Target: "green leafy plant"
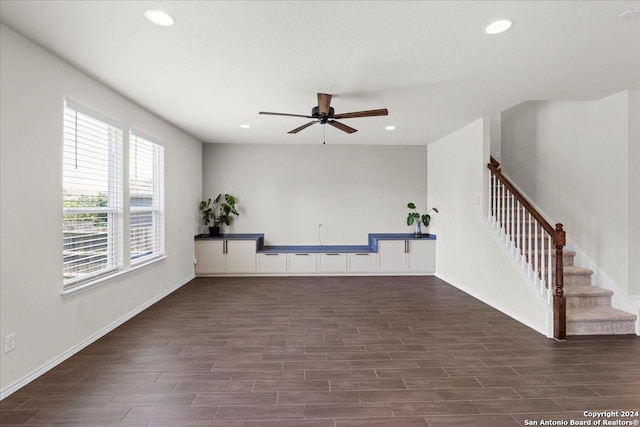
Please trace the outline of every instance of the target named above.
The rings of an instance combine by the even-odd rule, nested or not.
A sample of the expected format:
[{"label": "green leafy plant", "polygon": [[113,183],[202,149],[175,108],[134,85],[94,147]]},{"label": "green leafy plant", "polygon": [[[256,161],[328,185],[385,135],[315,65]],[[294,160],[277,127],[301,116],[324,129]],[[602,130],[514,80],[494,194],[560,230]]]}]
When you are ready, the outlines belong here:
[{"label": "green leafy plant", "polygon": [[434,207],[434,208],[430,209],[427,213],[422,215],[417,212],[415,204],[411,202],[407,204],[408,208],[414,211],[408,213],[407,221],[407,225],[409,226],[413,225],[416,220],[421,221],[426,228],[430,223],[431,217],[430,213],[432,212],[439,213],[438,209]]},{"label": "green leafy plant", "polygon": [[229,194],[224,194],[224,199],[222,194],[219,194],[213,201],[210,197],[207,201],[201,201],[199,207],[205,225],[211,224],[215,227],[219,227],[223,224],[230,225],[233,219],[233,215],[239,216],[239,213],[235,207],[236,201],[235,197]]},{"label": "green leafy plant", "polygon": [[[67,193],[66,190],[63,190],[63,208],[100,208],[108,206],[107,194],[100,192],[96,195],[82,195],[72,196]],[[90,220],[95,227],[106,227],[108,222],[108,213],[93,212],[95,213],[64,213],[64,219],[66,223],[83,223],[87,224]]]}]

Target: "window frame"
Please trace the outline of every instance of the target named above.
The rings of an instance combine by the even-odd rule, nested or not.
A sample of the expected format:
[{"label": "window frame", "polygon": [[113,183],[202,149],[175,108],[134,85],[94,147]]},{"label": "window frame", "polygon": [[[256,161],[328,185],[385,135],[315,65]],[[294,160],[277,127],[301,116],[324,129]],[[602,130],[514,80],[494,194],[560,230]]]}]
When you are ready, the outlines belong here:
[{"label": "window frame", "polygon": [[[69,273],[62,262],[62,297],[66,298],[148,266],[167,258],[165,250],[164,165],[164,145],[156,139],[136,130],[93,109],[86,107],[72,99],[66,98],[63,105],[62,166],[61,170],[62,186],[62,216],[63,234],[62,251],[63,259],[68,251],[65,236],[65,219],[70,215],[100,215],[107,214],[108,243],[107,267],[94,272],[88,272],[79,277],[65,279]],[[106,195],[106,206],[89,206],[65,207],[68,152],[69,124],[68,115],[69,110],[87,117],[117,131],[119,138],[116,144],[109,144],[107,168],[109,173]],[[154,148],[153,163],[153,202],[151,209],[132,207],[130,196],[131,177],[129,176],[131,160],[131,140],[134,136],[152,144]],[[131,219],[133,214],[141,211],[153,213],[154,247],[153,253],[132,259]],[[78,122],[76,118],[75,129],[71,128],[77,134]],[[98,197],[104,193],[100,192],[93,196]],[[75,162],[79,160],[77,152]],[[115,176],[110,176],[115,169]],[[74,143],[80,142],[75,138]]]},{"label": "window frame", "polygon": [[[67,98],[64,105],[63,122],[63,166],[62,170],[63,192],[62,200],[63,226],[63,290],[69,290],[117,272],[121,270],[124,266],[122,254],[123,250],[123,237],[122,228],[123,216],[122,193],[123,171],[123,152],[125,127],[118,122],[83,106]],[[77,150],[79,139],[89,140],[95,138],[86,130],[79,131],[79,115],[85,125],[98,123],[101,127],[105,127],[108,134],[105,138],[85,144],[107,144],[106,150],[107,154],[101,160],[105,161],[107,171],[106,184],[107,207],[88,206],[84,207],[65,207],[65,181],[74,179],[73,174],[67,174],[66,161],[68,144],[73,143],[76,155],[76,170],[78,157]],[[70,274],[64,263],[65,253],[73,249],[67,249],[68,244],[64,234],[70,232],[65,230],[66,218],[70,215],[99,215],[106,214],[107,221],[106,231],[106,267],[64,280],[65,274]],[[75,122],[73,128],[68,120],[68,115],[75,116]],[[104,175],[96,175],[95,181],[104,180]],[[99,197],[104,192],[100,191],[94,197]],[[70,132],[73,139],[68,138]]]},{"label": "window frame", "polygon": [[[129,170],[128,183],[129,193],[128,197],[129,203],[129,259],[131,266],[136,266],[150,261],[154,259],[165,255],[165,229],[164,220],[165,216],[164,205],[164,146],[152,137],[150,137],[141,132],[134,129],[130,129],[129,134]],[[131,202],[132,196],[131,192],[133,180],[131,173],[134,162],[138,160],[134,152],[138,142],[151,145],[152,153],[151,165],[152,171],[152,203],[150,207],[142,206],[133,206]],[[135,214],[141,213],[150,213],[152,218],[153,240],[153,247],[151,253],[142,255],[134,256],[133,251],[133,226],[131,220]]]}]

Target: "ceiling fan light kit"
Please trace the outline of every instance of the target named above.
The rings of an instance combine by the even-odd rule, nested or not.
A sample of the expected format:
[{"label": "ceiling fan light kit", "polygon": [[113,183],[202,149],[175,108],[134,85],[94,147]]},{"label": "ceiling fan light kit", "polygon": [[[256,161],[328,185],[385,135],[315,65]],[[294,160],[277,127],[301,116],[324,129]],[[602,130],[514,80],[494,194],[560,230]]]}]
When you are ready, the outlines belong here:
[{"label": "ceiling fan light kit", "polygon": [[336,120],[364,117],[383,116],[388,115],[388,109],[384,109],[368,110],[364,111],[335,114],[334,108],[330,106],[332,94],[317,93],[318,105],[313,107],[311,111],[311,115],[305,115],[285,113],[265,112],[259,112],[259,114],[309,118],[313,120],[288,132],[288,134],[295,134],[316,123],[324,124],[328,124],[346,133],[351,134],[358,130]]}]

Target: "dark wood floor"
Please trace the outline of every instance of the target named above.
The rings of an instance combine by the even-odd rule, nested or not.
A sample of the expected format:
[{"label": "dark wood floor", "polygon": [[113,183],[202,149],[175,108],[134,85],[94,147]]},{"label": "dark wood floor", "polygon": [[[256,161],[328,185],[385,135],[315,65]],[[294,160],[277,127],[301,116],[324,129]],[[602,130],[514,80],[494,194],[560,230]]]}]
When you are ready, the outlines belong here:
[{"label": "dark wood floor", "polygon": [[[585,420],[584,411],[609,410],[640,410],[640,338],[633,336],[574,338],[562,343],[550,340],[434,277],[292,277],[288,278],[198,278],[0,403],[2,426],[29,424],[104,426],[333,427],[360,426],[522,426],[526,420]],[[635,418],[618,416],[606,420]]]}]

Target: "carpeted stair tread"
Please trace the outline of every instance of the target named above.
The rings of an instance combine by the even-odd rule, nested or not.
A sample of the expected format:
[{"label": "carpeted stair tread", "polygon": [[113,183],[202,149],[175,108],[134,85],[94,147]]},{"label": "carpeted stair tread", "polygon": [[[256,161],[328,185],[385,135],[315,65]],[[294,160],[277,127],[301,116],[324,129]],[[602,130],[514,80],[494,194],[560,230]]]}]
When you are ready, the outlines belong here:
[{"label": "carpeted stair tread", "polygon": [[565,297],[578,297],[583,296],[587,297],[602,296],[611,296],[614,294],[613,291],[598,287],[589,285],[575,285],[563,289]]},{"label": "carpeted stair tread", "polygon": [[637,316],[611,307],[593,307],[591,308],[582,308],[568,309],[566,314],[567,322],[605,322],[628,321],[635,321]]}]

